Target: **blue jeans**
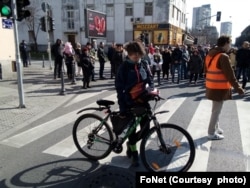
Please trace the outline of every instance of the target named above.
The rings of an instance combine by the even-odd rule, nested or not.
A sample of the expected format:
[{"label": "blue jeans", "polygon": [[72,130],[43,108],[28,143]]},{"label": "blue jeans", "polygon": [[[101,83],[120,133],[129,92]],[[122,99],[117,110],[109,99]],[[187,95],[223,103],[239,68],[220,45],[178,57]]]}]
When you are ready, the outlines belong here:
[{"label": "blue jeans", "polygon": [[181,79],[184,80],[182,79],[187,79],[188,78],[187,73],[187,62],[186,61],[182,61],[181,64]]},{"label": "blue jeans", "polygon": [[177,79],[177,83],[179,83],[181,75],[181,64],[179,63],[174,63],[173,65],[172,63],[171,70],[172,78],[172,82],[174,82],[175,76],[175,72],[177,69],[177,77],[178,75]]}]

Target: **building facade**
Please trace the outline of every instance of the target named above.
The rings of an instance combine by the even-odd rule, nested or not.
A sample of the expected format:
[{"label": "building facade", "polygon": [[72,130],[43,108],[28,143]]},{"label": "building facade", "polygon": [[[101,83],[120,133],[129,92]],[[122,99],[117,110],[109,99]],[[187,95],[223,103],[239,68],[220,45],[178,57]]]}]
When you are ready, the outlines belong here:
[{"label": "building facade", "polygon": [[[82,45],[92,39],[86,36],[86,28],[84,10],[89,9],[101,12],[106,14],[106,23],[107,33],[105,38],[96,38],[97,42],[102,41],[109,43],[115,42],[122,43],[135,39],[139,31],[148,33],[149,38],[149,42],[153,42],[160,41],[160,44],[169,44],[182,43],[187,21],[186,18],[186,0],[105,0],[59,0],[55,1],[51,0],[47,0],[50,9],[49,14],[54,20],[55,31],[49,31],[49,39],[52,44],[58,37],[64,41],[69,41],[73,44],[79,41]],[[19,22],[20,40],[24,39],[31,44],[36,43],[40,46],[46,46],[48,42],[48,34],[39,29],[40,18],[46,14],[41,7],[41,1],[37,0],[30,0],[31,4],[29,9],[33,9],[34,15],[34,30],[38,29],[38,33],[35,41],[31,31],[26,26],[28,21]],[[153,24],[164,25],[164,28],[147,29]],[[143,23],[145,30],[138,29]]]},{"label": "building facade", "polygon": [[232,22],[221,22],[220,33],[220,35],[227,35],[231,36],[232,34]]},{"label": "building facade", "polygon": [[206,4],[208,5],[202,5],[201,7],[197,7],[193,8],[193,13],[192,26],[192,30],[201,30],[205,28],[203,27],[210,26],[211,18],[211,8],[210,4]]},{"label": "building facade", "polygon": [[209,4],[205,4],[207,5],[202,5],[201,7],[197,7],[193,8],[193,12],[192,29],[192,36],[194,36],[195,37],[197,41],[197,45],[210,46],[211,46],[215,45],[219,34],[216,27],[210,25],[211,19],[214,16],[211,16],[211,5]]}]

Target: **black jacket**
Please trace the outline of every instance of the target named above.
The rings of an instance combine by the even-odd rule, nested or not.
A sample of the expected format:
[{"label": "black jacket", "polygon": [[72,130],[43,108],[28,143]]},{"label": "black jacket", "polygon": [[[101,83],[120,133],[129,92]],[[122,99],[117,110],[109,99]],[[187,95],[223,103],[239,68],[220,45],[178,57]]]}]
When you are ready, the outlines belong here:
[{"label": "black jacket", "polygon": [[237,49],[236,55],[236,59],[237,63],[236,66],[242,68],[246,68],[250,66],[250,50],[248,49],[242,48],[238,50]]}]

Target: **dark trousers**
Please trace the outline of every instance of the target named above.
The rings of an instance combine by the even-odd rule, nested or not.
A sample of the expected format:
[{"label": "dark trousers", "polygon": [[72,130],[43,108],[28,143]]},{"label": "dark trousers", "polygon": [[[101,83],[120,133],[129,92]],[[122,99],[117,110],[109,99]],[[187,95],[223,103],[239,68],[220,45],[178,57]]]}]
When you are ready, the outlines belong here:
[{"label": "dark trousers", "polygon": [[67,73],[68,79],[72,79],[73,75],[73,62],[71,61],[66,61]]},{"label": "dark trousers", "polygon": [[152,72],[153,78],[153,80],[156,72],[157,77],[157,81],[159,85],[161,84],[160,80],[160,76],[161,70],[156,70],[158,71],[154,71]]},{"label": "dark trousers", "polygon": [[142,138],[149,129],[150,128],[150,124],[148,122],[147,124],[148,119],[147,115],[144,119],[143,118],[140,124],[140,129],[144,131],[140,132],[142,131],[136,132],[136,130],[134,130],[131,134],[128,139],[129,141],[129,145],[135,145],[137,142],[138,141]]},{"label": "dark trousers", "polygon": [[101,78],[103,78],[104,66],[105,62],[101,61],[100,62],[99,76]]},{"label": "dark trousers", "polygon": [[248,79],[247,69],[248,71],[248,69],[244,67],[237,67],[237,76],[236,77],[238,81],[239,81],[239,80],[242,74],[242,88],[245,89]]},{"label": "dark trousers", "polygon": [[169,65],[167,65],[163,64],[162,67],[162,77],[165,78],[165,75],[167,80],[169,77],[169,72],[170,68]]},{"label": "dark trousers", "polygon": [[195,84],[197,82],[198,76],[199,73],[190,73],[190,79],[189,77],[190,84],[192,81],[194,77]]},{"label": "dark trousers", "polygon": [[[128,139],[129,141],[129,145],[135,145],[140,139],[144,137],[145,133],[147,133],[150,128],[150,122],[148,116],[146,116],[141,120],[140,125],[140,131],[138,132],[137,133],[135,129],[131,134]],[[144,103],[145,108],[150,108],[149,103]]]},{"label": "dark trousers", "polygon": [[115,74],[116,72],[115,67],[116,69],[115,64],[116,63],[112,62],[110,63],[111,67],[111,71],[110,69],[111,74],[110,78],[111,77],[112,79]]},{"label": "dark trousers", "polygon": [[83,83],[83,87],[89,87],[89,85],[92,73],[91,70],[86,69],[88,68],[82,68],[83,76],[83,81],[82,79]]},{"label": "dark trousers", "polygon": [[59,56],[57,57],[55,57],[54,66],[54,78],[56,78],[56,74],[58,78],[60,78],[62,69],[62,62],[63,58]]},{"label": "dark trousers", "polygon": [[23,64],[24,67],[28,67],[28,58],[27,53],[23,53],[25,52],[21,53],[21,56]]}]

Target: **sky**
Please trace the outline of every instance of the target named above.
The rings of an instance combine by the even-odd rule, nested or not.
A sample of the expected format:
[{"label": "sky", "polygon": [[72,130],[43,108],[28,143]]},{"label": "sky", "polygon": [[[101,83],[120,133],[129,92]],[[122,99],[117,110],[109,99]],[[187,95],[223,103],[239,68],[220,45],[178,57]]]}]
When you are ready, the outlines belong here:
[{"label": "sky", "polygon": [[[195,7],[199,7],[203,5],[210,4],[211,6],[211,15],[216,15],[217,11],[221,11],[221,22],[231,21],[232,23],[232,38],[234,43],[235,39],[235,38],[240,36],[242,31],[248,26],[250,25],[250,1],[248,0],[186,0],[187,6],[187,11],[188,27],[191,28],[192,24],[192,20],[193,8]],[[220,22],[216,22],[216,17],[212,17],[211,20],[210,24],[217,27],[217,31],[220,32]]]}]

